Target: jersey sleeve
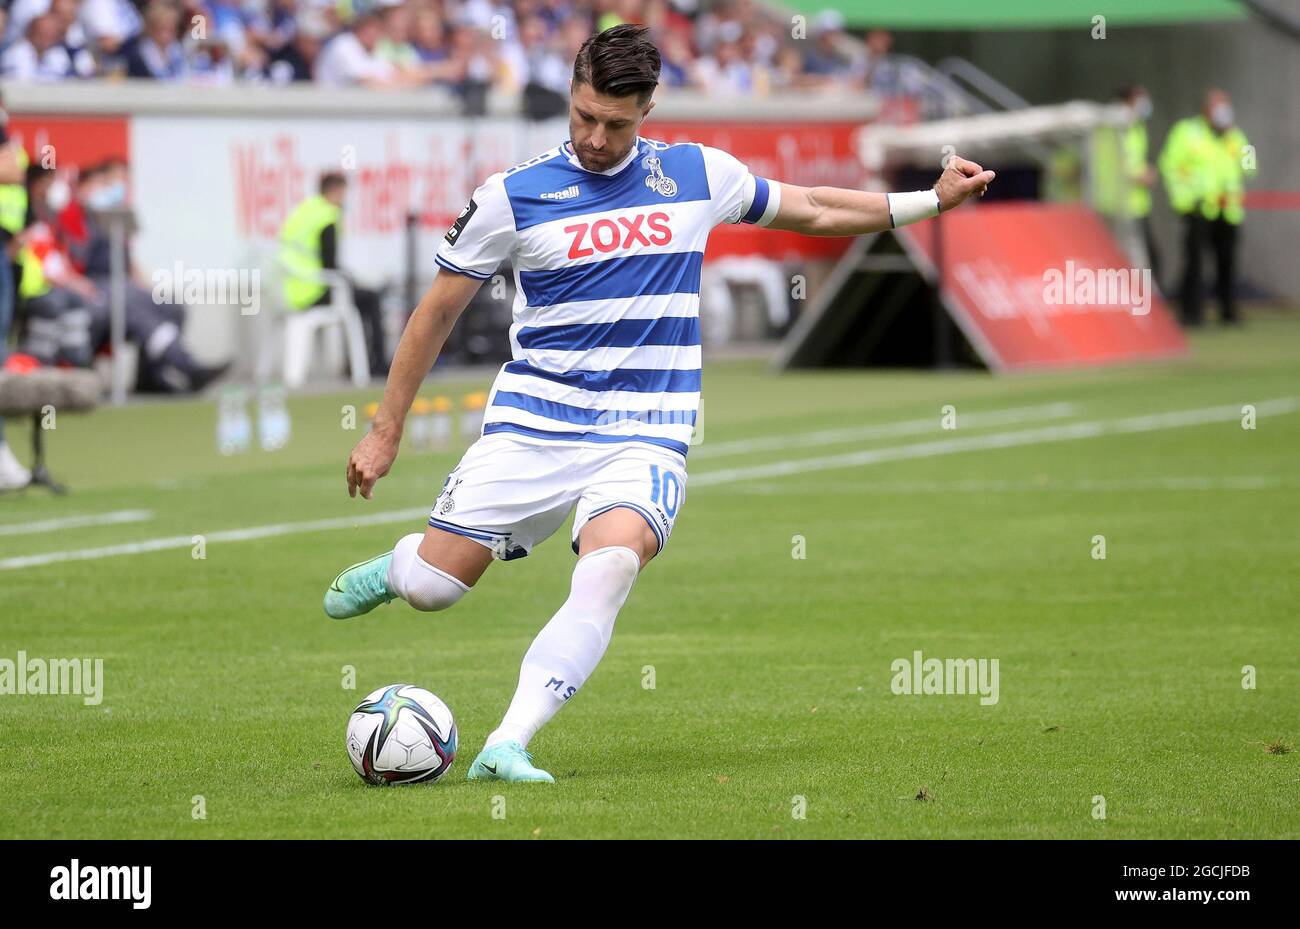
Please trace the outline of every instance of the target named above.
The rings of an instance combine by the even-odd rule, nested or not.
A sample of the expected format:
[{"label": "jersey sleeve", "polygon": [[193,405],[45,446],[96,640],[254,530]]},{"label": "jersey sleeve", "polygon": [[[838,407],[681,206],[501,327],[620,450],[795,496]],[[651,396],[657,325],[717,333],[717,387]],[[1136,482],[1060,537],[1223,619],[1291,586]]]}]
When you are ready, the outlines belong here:
[{"label": "jersey sleeve", "polygon": [[447,232],[435,256],[436,263],[442,268],[482,280],[488,280],[502,262],[513,253],[517,239],[513,214],[504,184],[504,175],[499,173],[491,176],[477,189]]},{"label": "jersey sleeve", "polygon": [[701,146],[704,157],[714,211],[714,225],[745,223],[767,226],[773,221],[779,208],[780,196],[780,184],[752,174],[744,164],[727,152],[706,146]]}]

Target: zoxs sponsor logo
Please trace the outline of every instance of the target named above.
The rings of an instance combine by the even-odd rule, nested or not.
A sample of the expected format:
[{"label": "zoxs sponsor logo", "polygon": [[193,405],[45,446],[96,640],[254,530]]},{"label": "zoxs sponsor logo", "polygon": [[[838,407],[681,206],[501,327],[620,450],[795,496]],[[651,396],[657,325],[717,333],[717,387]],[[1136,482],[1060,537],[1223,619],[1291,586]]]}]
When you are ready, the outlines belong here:
[{"label": "zoxs sponsor logo", "polygon": [[[564,227],[564,232],[572,237],[567,258],[574,259],[590,256],[598,252],[607,254],[621,249],[625,250],[639,244],[646,246],[664,246],[672,241],[672,232],[668,224],[669,215],[661,210],[652,213],[618,217],[617,220],[601,219],[593,223],[582,222]],[[643,232],[643,226],[649,230]]]}]

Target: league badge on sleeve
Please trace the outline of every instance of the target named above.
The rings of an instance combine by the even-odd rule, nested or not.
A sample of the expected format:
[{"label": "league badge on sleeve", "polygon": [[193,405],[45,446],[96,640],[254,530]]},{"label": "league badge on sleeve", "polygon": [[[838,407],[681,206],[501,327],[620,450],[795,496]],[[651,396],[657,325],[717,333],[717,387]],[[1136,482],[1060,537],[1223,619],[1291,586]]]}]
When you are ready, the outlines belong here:
[{"label": "league badge on sleeve", "polygon": [[472,197],[467,205],[460,213],[445,235],[445,240],[450,244],[454,246],[458,240],[465,226],[478,207]]},{"label": "league badge on sleeve", "polygon": [[661,164],[661,160],[655,156],[649,156],[641,163],[650,173],[644,181],[647,187],[665,197],[672,197],[676,195],[678,188],[674,180],[664,175]]}]

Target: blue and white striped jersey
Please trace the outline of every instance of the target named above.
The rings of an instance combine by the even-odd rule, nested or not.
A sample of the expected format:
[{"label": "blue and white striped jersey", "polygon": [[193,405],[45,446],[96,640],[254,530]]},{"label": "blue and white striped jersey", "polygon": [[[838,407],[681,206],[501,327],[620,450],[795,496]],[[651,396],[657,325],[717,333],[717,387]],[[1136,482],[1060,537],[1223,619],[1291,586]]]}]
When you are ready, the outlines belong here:
[{"label": "blue and white striped jersey", "polygon": [[476,191],[439,248],[435,261],[444,269],[486,280],[507,257],[513,261],[516,291],[510,335],[512,358],[497,375],[485,411],[483,434],[509,433],[523,440],[574,443],[640,442],[671,450],[685,458],[700,401],[701,363],[699,299],[703,254],[709,233],[720,222],[770,224],[779,206],[779,185],[753,175],[730,154],[694,143],[668,144],[639,138],[625,161],[601,173],[583,169],[567,143],[486,180]]}]

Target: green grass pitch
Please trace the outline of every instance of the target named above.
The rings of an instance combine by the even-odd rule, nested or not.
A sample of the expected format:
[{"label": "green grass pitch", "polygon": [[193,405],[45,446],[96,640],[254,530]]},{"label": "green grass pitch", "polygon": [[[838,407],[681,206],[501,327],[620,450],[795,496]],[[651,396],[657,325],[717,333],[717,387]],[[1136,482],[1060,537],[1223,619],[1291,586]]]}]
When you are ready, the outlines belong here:
[{"label": "green grass pitch", "polygon": [[[34,492],[0,499],[0,656],[103,658],[104,702],[87,707],[80,696],[0,696],[0,837],[1300,837],[1300,704],[1300,323],[1274,316],[1239,331],[1206,330],[1183,363],[997,378],[981,372],[811,372],[771,377],[758,361],[705,362],[704,441],[692,451],[688,495],[669,548],[638,580],[598,673],[530,746],[556,786],[466,783],[464,771],[509,701],[524,648],[565,597],[573,559],[564,528],[526,559],[493,565],[475,590],[449,612],[422,616],[398,602],[358,621],[330,622],[320,610],[322,591],[337,571],[416,529],[458,454],[405,453],[369,503],[346,497],[343,465],[359,433],[340,428],[340,406],[375,400],[379,391],[293,398],[294,441],[284,451],[216,455],[214,402],[147,403],[59,420],[50,440],[53,470],[74,488],[65,499]],[[342,743],[348,713],[369,689],[400,680],[421,684],[445,698],[460,724],[460,757],[441,784],[392,789],[367,788],[351,770]],[[919,650],[927,657],[999,659],[999,697],[892,694],[890,664]],[[16,558],[156,540],[174,540],[154,551],[13,567]],[[151,514],[131,522],[35,532],[40,521],[130,510]],[[293,524],[404,510],[413,518],[307,532]],[[277,525],[282,533],[238,541],[221,532]],[[1242,429],[1240,407],[1260,404],[1257,429]],[[487,386],[482,378],[436,384],[454,392]],[[1208,411],[1181,420],[1132,418],[1187,410]],[[208,536],[205,559],[192,558],[191,536]],[[957,429],[940,429],[943,406],[956,408]],[[11,444],[26,449],[26,429],[10,423]],[[343,688],[344,666],[356,668],[356,690]],[[1093,558],[1096,536],[1105,536],[1106,559]],[[1243,688],[1243,667],[1255,668],[1255,688]]]}]

